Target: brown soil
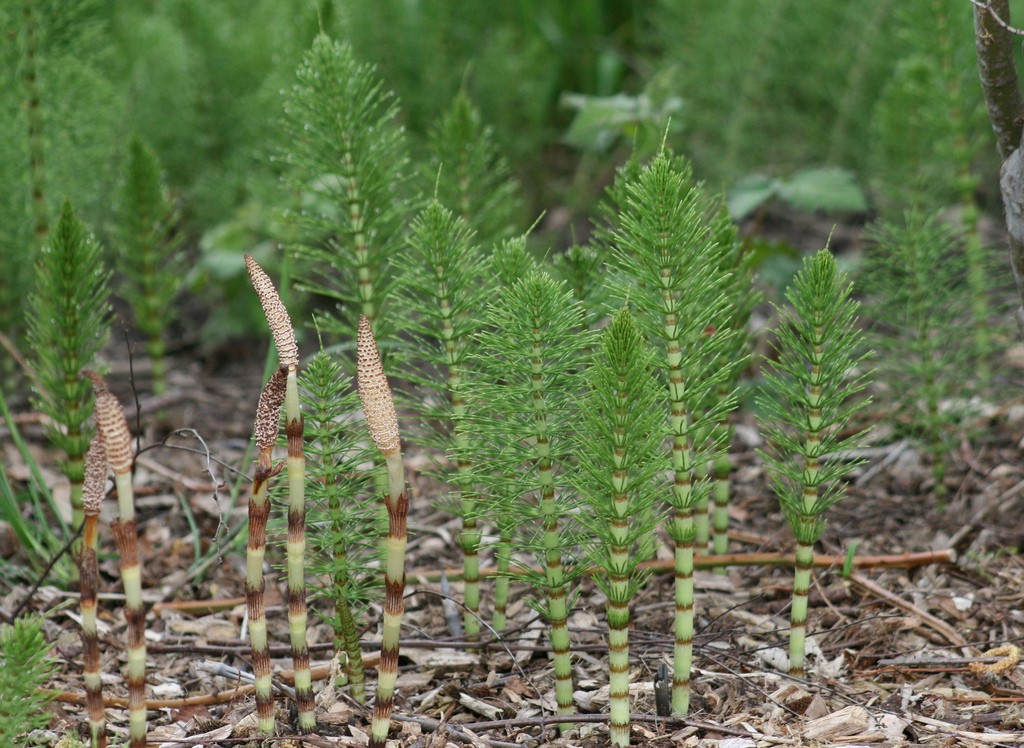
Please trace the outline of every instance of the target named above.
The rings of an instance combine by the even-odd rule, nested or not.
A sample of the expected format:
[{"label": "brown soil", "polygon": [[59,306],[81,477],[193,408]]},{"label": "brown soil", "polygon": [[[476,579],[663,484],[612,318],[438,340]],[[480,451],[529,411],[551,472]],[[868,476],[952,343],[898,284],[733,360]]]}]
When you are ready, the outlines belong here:
[{"label": "brown soil", "polygon": [[[976,436],[958,446],[947,482],[951,497],[945,509],[937,505],[926,461],[916,447],[880,427],[879,442],[852,481],[849,497],[834,509],[818,552],[841,557],[856,543],[856,557],[951,550],[955,563],[922,563],[911,568],[860,566],[846,578],[837,564],[816,569],[811,599],[808,678],[797,681],[779,670],[785,659],[792,570],[783,565],[731,566],[727,574],[699,571],[693,712],[686,721],[656,718],[651,684],[661,664],[672,662],[673,577],[662,562],[636,600],[631,638],[634,744],[651,746],[890,745],[1018,745],[1024,742],[1024,674],[1016,664],[996,668],[992,648],[1024,646],[1024,564],[1021,560],[1024,410],[1019,401],[993,403],[977,421]],[[174,360],[169,396],[157,401],[140,395],[144,446],[175,428],[192,428],[203,440],[180,434],[139,456],[136,468],[144,581],[148,593],[150,745],[255,746],[253,697],[230,668],[248,671],[248,640],[242,636],[244,544],[230,539],[245,519],[247,481],[238,471],[247,448],[259,385],[259,362],[204,371],[198,361]],[[579,723],[563,738],[552,728],[553,678],[543,626],[527,603],[527,590],[514,585],[510,627],[500,641],[475,649],[448,630],[437,572],[460,567],[457,520],[435,508],[439,487],[421,475],[430,458],[412,446],[407,457],[414,494],[410,523],[409,572],[394,739],[401,746],[492,745],[607,746],[607,656],[602,595],[585,579],[571,618]],[[750,423],[741,423],[736,440],[735,499],[731,508],[734,552],[791,554],[793,544],[754,450],[758,440]],[[313,615],[310,630],[321,727],[315,735],[269,745],[360,746],[368,730],[368,714],[330,684],[331,632]],[[53,745],[65,731],[84,729],[85,717],[76,606],[64,605],[45,622],[61,664],[51,727],[39,744]],[[106,696],[122,700],[125,623],[109,533],[104,529],[100,610]],[[45,582],[38,590],[20,583],[0,597],[0,612],[53,610],[73,596]],[[267,581],[275,672],[289,671],[282,577]],[[17,419],[60,496],[55,459],[36,417],[25,408]],[[125,404],[133,403],[126,363],[118,363],[108,380]],[[373,607],[365,619],[364,650],[372,665],[381,609]],[[111,733],[124,737],[128,718],[120,701],[107,709]],[[25,470],[6,438],[2,458],[16,480]],[[281,734],[294,735],[287,698],[279,698]],[[144,362],[135,362],[140,391],[147,386]],[[19,564],[17,549],[7,545],[7,563]],[[194,564],[197,552],[211,561],[198,569]],[[1012,372],[1016,349],[1004,361]],[[491,589],[485,584],[485,614]],[[666,546],[658,559],[672,558]]]}]

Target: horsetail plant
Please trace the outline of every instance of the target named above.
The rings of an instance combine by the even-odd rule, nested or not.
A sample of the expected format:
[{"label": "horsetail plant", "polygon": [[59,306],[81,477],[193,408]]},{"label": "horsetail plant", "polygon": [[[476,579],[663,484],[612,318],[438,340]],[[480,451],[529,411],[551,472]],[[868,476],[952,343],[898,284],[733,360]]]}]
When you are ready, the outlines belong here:
[{"label": "horsetail plant", "polygon": [[[303,201],[300,224],[307,236],[293,250],[299,262],[295,272],[299,287],[334,301],[336,306],[317,320],[321,330],[350,340],[357,325],[356,315],[365,315],[374,328],[378,340],[386,339],[390,330],[384,310],[401,275],[389,270],[390,259],[400,252],[409,199],[399,199],[399,187],[406,183],[407,149],[405,133],[397,123],[398,105],[394,96],[385,89],[373,66],[358,62],[351,45],[333,41],[324,34],[317,36],[296,72],[297,82],[284,99],[284,125],[291,142],[284,154],[285,180]],[[377,465],[379,524],[386,524],[385,478]]]},{"label": "horsetail plant", "polygon": [[612,225],[604,237],[611,247],[613,261],[624,277],[618,292],[636,306],[640,328],[663,345],[662,365],[667,381],[670,414],[668,436],[672,439],[673,486],[667,497],[673,511],[667,527],[675,545],[675,634],[672,711],[679,716],[689,710],[694,622],[694,549],[697,532],[696,509],[709,498],[708,480],[696,478],[697,468],[715,459],[722,447],[720,436],[712,427],[732,405],[732,394],[719,392],[728,372],[723,360],[732,334],[725,325],[729,312],[717,245],[706,221],[708,200],[693,179],[689,166],[661,151],[649,165],[623,173],[623,181],[613,188]]},{"label": "horsetail plant", "polygon": [[22,12],[23,47],[22,74],[24,79],[28,158],[28,165],[33,233],[37,249],[41,249],[47,242],[49,234],[49,213],[46,203],[47,186],[44,159],[46,140],[44,129],[44,119],[38,71],[39,64],[40,38],[35,0],[27,0],[23,3]]},{"label": "horsetail plant", "polygon": [[133,458],[130,433],[121,404],[111,392],[100,375],[86,370],[85,375],[93,384],[95,400],[95,419],[97,431],[108,463],[114,475],[119,518],[111,524],[111,530],[120,559],[120,567],[125,597],[125,615],[128,627],[127,674],[130,747],[143,748],[146,743],[147,721],[145,698],[145,610],[142,598],[142,572],[138,552],[132,472]]},{"label": "horsetail plant", "polygon": [[265,554],[267,525],[271,507],[269,499],[269,480],[280,470],[280,466],[275,468],[272,461],[272,452],[279,436],[280,412],[286,393],[287,368],[282,367],[275,370],[261,392],[257,407],[254,429],[254,440],[257,446],[257,455],[248,507],[248,534],[246,554],[246,581],[245,585],[252,664],[255,686],[258,728],[264,735],[274,735],[275,724],[272,682],[264,598],[265,584],[263,569]]},{"label": "horsetail plant", "polygon": [[968,276],[968,264],[952,231],[940,223],[937,217],[910,210],[900,223],[884,222],[868,230],[867,237],[875,244],[867,257],[867,273],[863,283],[872,302],[867,311],[873,318],[875,330],[870,339],[879,353],[879,381],[887,385],[897,413],[915,436],[919,436],[931,461],[935,497],[942,503],[947,495],[945,480],[950,449],[957,439],[961,411],[942,407],[943,402],[967,401],[969,392],[968,378],[962,375],[973,363],[974,350],[966,320],[970,320],[964,279]]},{"label": "horsetail plant", "polygon": [[163,183],[161,167],[156,155],[140,136],[134,135],[129,142],[125,173],[119,191],[117,205],[117,235],[120,263],[125,275],[122,296],[131,304],[136,324],[145,337],[152,368],[153,393],[159,395],[166,393],[165,332],[174,318],[176,306],[173,302],[186,278],[178,252],[182,240],[176,232],[174,206]]},{"label": "horsetail plant", "polygon": [[852,400],[867,385],[867,377],[858,371],[864,360],[863,337],[857,327],[858,303],[850,297],[852,288],[829,251],[825,249],[806,259],[785,295],[791,306],[782,310],[776,350],[778,355],[765,374],[763,394],[758,399],[761,429],[768,449],[761,452],[783,511],[797,540],[790,635],[790,674],[803,677],[808,596],[813,560],[813,546],[824,530],[824,512],[844,497],[846,488],[840,479],[861,463],[849,453],[866,443],[867,430],[851,430],[850,419],[867,404],[868,399]]},{"label": "horsetail plant", "polygon": [[340,363],[325,351],[319,351],[304,369],[300,393],[305,411],[305,428],[309,441],[306,447],[307,455],[309,521],[324,528],[314,536],[308,566],[314,575],[327,577],[331,582],[319,593],[330,601],[332,612],[323,616],[333,627],[337,657],[345,669],[343,682],[348,682],[350,696],[360,704],[365,703],[365,679],[356,612],[363,607],[376,577],[367,573],[380,550],[373,509],[369,503],[351,500],[363,488],[358,467],[365,459],[365,450],[357,444],[358,431],[347,426],[346,416],[357,408],[357,393],[349,387],[351,380],[343,371]]},{"label": "horsetail plant", "polygon": [[606,258],[595,246],[574,244],[566,250],[557,254],[552,257],[552,267],[554,276],[565,282],[573,292],[575,298],[581,302],[586,313],[586,323],[588,327],[593,327],[607,316],[607,312],[612,302],[609,296],[609,288],[604,276]]},{"label": "horsetail plant", "polygon": [[[480,497],[482,511],[496,523],[498,534],[498,543],[494,553],[496,570],[494,586],[494,604],[491,625],[497,631],[503,631],[507,624],[507,610],[511,576],[510,571],[518,521],[516,507],[520,499],[517,489],[514,468],[510,466],[493,465],[490,472],[483,474],[492,461],[473,463],[477,459],[488,459],[486,453],[471,451],[468,460],[478,474],[479,483],[484,484],[489,495]],[[489,262],[498,288],[509,288],[518,280],[538,269],[538,264],[529,253],[525,234],[501,241],[495,248]],[[502,378],[502,371],[494,371],[493,376]],[[468,459],[464,455],[458,459]]]},{"label": "horsetail plant", "polygon": [[[573,714],[573,682],[568,625],[568,585],[581,570],[579,566],[567,568],[562,557],[569,545],[564,524],[570,509],[562,467],[575,425],[571,399],[576,393],[582,351],[587,348],[591,336],[583,329],[584,313],[567,288],[536,268],[514,284],[504,289],[485,314],[486,329],[478,335],[486,371],[474,385],[473,400],[492,415],[475,417],[486,443],[473,463],[493,465],[492,473],[481,473],[481,481],[504,484],[518,495],[517,505],[492,507],[488,513],[535,520],[540,529],[521,526],[526,542],[536,549],[544,570],[541,574],[527,573],[527,579],[546,596],[535,604],[548,621],[553,652],[557,709],[559,715]],[[560,730],[569,730],[569,723],[561,723]]]},{"label": "horsetail plant", "polygon": [[[729,552],[728,532],[732,466],[729,449],[735,431],[729,416],[736,404],[735,393],[745,367],[749,364],[753,338],[749,323],[754,309],[763,296],[754,286],[754,253],[745,251],[745,245],[738,240],[738,230],[724,206],[720,206],[710,221],[712,234],[719,246],[719,266],[725,276],[724,293],[730,302],[724,321],[724,328],[728,333],[720,359],[727,372],[718,385],[717,398],[732,403],[717,410],[718,418],[712,426],[714,442],[722,444],[721,452],[712,460],[713,504],[711,515],[712,552],[718,556]],[[716,572],[725,574],[725,567],[715,567]],[[718,330],[708,329],[707,335],[719,334]]]},{"label": "horsetail plant", "polygon": [[407,541],[407,516],[409,508],[409,494],[406,487],[400,435],[393,397],[380,358],[369,320],[366,316],[360,316],[357,340],[357,384],[367,425],[374,445],[386,462],[389,489],[386,502],[389,523],[386,544],[385,573],[385,596],[381,647],[376,696],[371,726],[370,748],[382,748],[386,745],[398,672],[399,643],[401,622],[404,610],[405,556]]},{"label": "horsetail plant", "polygon": [[95,365],[95,359],[105,342],[109,314],[108,289],[109,273],[104,266],[101,246],[76,216],[70,203],[64,202],[57,222],[36,263],[36,286],[29,298],[28,339],[35,356],[34,367],[37,378],[36,406],[50,418],[49,439],[66,454],[61,467],[71,484],[72,532],[76,532],[83,524],[82,485],[84,477],[84,456],[93,435],[88,423],[93,407],[89,383],[79,376],[79,371]]},{"label": "horsetail plant", "polygon": [[82,635],[83,668],[89,728],[92,748],[105,748],[107,742],[102,690],[100,654],[97,626],[98,587],[99,576],[97,555],[99,515],[106,488],[107,462],[101,438],[97,435],[93,439],[86,453],[83,488],[84,519],[82,549],[79,555],[79,581]]},{"label": "horsetail plant", "polygon": [[58,659],[53,656],[53,649],[43,632],[43,618],[35,615],[26,615],[15,618],[11,625],[0,625],[0,695],[0,745],[10,748],[36,748],[41,745],[40,737],[34,730],[42,730],[51,724],[54,715],[46,708],[57,694],[46,689],[58,671]]},{"label": "horsetail plant", "polygon": [[580,516],[590,532],[589,558],[596,570],[595,581],[607,597],[606,608],[609,631],[609,675],[611,744],[626,747],[630,742],[629,656],[630,601],[645,579],[638,565],[654,554],[653,532],[659,520],[653,505],[662,488],[660,477],[668,472],[668,458],[662,446],[665,395],[654,375],[654,357],[627,307],[621,309],[602,333],[600,353],[587,371],[588,392],[583,401],[578,449],[579,467],[576,480],[581,503],[590,510]]},{"label": "horsetail plant", "polygon": [[[429,419],[436,439],[434,444],[453,456],[456,467],[446,479],[452,488],[456,514],[463,520],[460,543],[463,553],[464,605],[464,630],[469,641],[478,640],[480,629],[479,612],[480,598],[479,556],[481,534],[478,524],[480,511],[470,463],[471,445],[470,421],[465,392],[465,371],[469,365],[470,338],[479,328],[477,310],[483,306],[490,288],[483,281],[489,271],[489,264],[472,242],[473,235],[466,222],[435,199],[414,219],[409,240],[409,276],[402,284],[408,306],[416,313],[406,329],[417,339],[410,375],[415,383],[444,393],[445,406],[424,405],[423,415]],[[432,398],[422,398],[423,403],[433,402]],[[435,372],[434,378],[420,372]],[[443,376],[443,384],[436,383]]]},{"label": "horsetail plant", "polygon": [[245,255],[245,263],[253,286],[258,296],[277,348],[280,366],[286,373],[284,405],[287,446],[288,515],[287,560],[288,616],[293,665],[299,731],[306,732],[315,729],[316,721],[307,639],[308,618],[305,582],[305,565],[306,533],[304,428],[298,389],[298,345],[288,312],[271,280],[251,255]]},{"label": "horsetail plant", "polygon": [[436,199],[455,213],[475,232],[480,243],[488,246],[507,237],[511,232],[521,205],[518,185],[512,177],[509,164],[496,148],[493,129],[484,123],[480,114],[463,87],[456,95],[429,135],[430,154],[424,176],[433,180],[440,169],[442,178],[438,181]]},{"label": "horsetail plant", "polygon": [[349,46],[319,34],[298,69],[296,85],[285,95],[284,124],[290,138],[284,157],[287,183],[303,197],[302,220],[308,239],[294,250],[300,262],[295,273],[301,287],[335,301],[338,306],[319,321],[322,330],[348,338],[356,327],[355,314],[365,315],[374,326],[378,337],[383,335],[381,314],[397,274],[387,272],[388,260],[400,246],[405,215],[396,191],[406,181],[404,171],[407,164],[405,135],[396,122],[398,111],[396,99],[384,88],[373,67],[359,62]]}]

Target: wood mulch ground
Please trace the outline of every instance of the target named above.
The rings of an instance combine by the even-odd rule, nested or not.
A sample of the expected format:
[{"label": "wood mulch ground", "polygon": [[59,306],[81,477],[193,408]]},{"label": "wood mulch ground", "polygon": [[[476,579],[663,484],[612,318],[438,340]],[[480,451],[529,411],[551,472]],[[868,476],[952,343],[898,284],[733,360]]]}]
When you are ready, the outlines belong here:
[{"label": "wood mulch ground", "polygon": [[[868,453],[868,464],[854,477],[849,497],[834,509],[819,551],[837,558],[816,570],[811,598],[808,679],[796,680],[784,673],[792,569],[769,563],[730,567],[726,573],[698,572],[693,713],[685,721],[656,718],[652,685],[661,664],[671,662],[673,598],[669,548],[635,603],[631,647],[636,746],[996,746],[1024,744],[1024,671],[1011,659],[1024,642],[1024,525],[1023,404],[1008,398],[978,418],[976,436],[958,447],[948,481],[952,496],[943,510],[931,494],[930,471],[914,445],[890,435]],[[141,546],[147,601],[150,745],[173,747],[257,745],[347,746],[365,744],[369,716],[331,684],[331,630],[312,615],[310,629],[320,722],[316,735],[260,743],[255,734],[253,695],[242,679],[250,657],[244,627],[244,532],[247,482],[235,472],[247,448],[258,387],[258,366],[229,366],[206,372],[195,362],[180,360],[172,370],[170,395],[158,401],[141,398],[144,446],[174,428],[194,428],[203,441],[186,434],[168,440],[182,449],[148,449],[137,461]],[[394,741],[399,746],[606,746],[608,693],[603,599],[593,583],[584,581],[571,620],[579,719],[572,733],[558,738],[553,729],[553,678],[543,626],[527,603],[527,591],[515,587],[509,629],[500,641],[473,649],[449,630],[438,571],[460,567],[456,520],[433,506],[439,488],[420,474],[429,458],[409,449],[410,477],[415,490],[410,523],[409,571]],[[756,432],[741,423],[736,440],[735,500],[731,508],[736,553],[788,554],[793,544],[755,453]],[[51,729],[39,736],[39,745],[54,745],[67,730],[81,730],[85,722],[78,627],[72,593],[44,584],[25,605],[28,611],[50,611],[45,630],[61,663]],[[110,731],[125,736],[124,619],[110,537],[103,534],[101,635]],[[273,662],[286,690],[289,667],[282,577],[267,580]],[[18,415],[25,434],[60,494],[55,462],[36,418],[24,408]],[[368,663],[374,663],[380,610],[374,607],[365,620],[364,643]],[[9,615],[26,601],[30,584],[0,591],[0,611]],[[123,364],[108,377],[123,403],[134,403]],[[907,568],[878,565],[867,557],[918,553]],[[1,454],[15,480],[25,470],[6,438]],[[855,542],[859,566],[845,578],[837,562]],[[282,735],[294,736],[286,697],[279,699]],[[212,548],[215,540],[225,547],[199,568],[193,562]],[[1019,375],[1005,385],[1019,392]],[[9,547],[7,564],[19,562]]]}]

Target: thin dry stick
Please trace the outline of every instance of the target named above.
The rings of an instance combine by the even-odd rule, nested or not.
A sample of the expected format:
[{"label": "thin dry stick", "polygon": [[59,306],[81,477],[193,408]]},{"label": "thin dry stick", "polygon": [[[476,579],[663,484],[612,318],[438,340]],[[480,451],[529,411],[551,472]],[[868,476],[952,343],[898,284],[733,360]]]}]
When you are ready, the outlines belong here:
[{"label": "thin dry stick", "polygon": [[131,470],[133,461],[130,432],[120,403],[108,389],[102,377],[93,372],[83,372],[93,382],[95,397],[94,419],[108,462],[114,474],[120,518],[110,525],[120,559],[120,566],[125,596],[125,615],[128,626],[127,673],[130,747],[143,748],[146,744],[147,718],[145,704],[145,610],[142,599],[141,564],[138,557],[135,512]]},{"label": "thin dry stick", "polygon": [[949,643],[955,646],[965,646],[967,642],[962,635],[947,623],[883,588],[871,580],[856,573],[852,573],[849,578],[852,584],[856,587],[887,602],[895,607],[920,619],[921,623],[939,634]]},{"label": "thin dry stick", "polygon": [[255,683],[258,729],[267,736],[274,733],[275,725],[272,684],[264,596],[265,582],[263,574],[267,523],[270,511],[268,495],[269,479],[277,473],[272,464],[272,451],[278,437],[280,412],[285,396],[287,371],[281,367],[271,376],[260,395],[254,429],[254,439],[258,449],[248,510],[249,524],[246,554],[247,563],[245,586],[253,669]]},{"label": "thin dry stick", "polygon": [[390,724],[394,691],[398,673],[399,637],[402,616],[404,611],[405,559],[409,498],[404,479],[404,467],[397,417],[392,396],[368,319],[361,314],[357,337],[357,383],[366,421],[375,446],[386,461],[389,484],[386,506],[389,520],[386,544],[385,595],[380,662],[378,668],[377,692],[371,726],[370,748],[384,748]]},{"label": "thin dry stick", "polygon": [[286,432],[288,446],[287,467],[289,494],[287,556],[288,617],[294,669],[296,673],[296,697],[299,731],[308,732],[316,727],[315,704],[309,672],[309,655],[307,641],[307,626],[308,620],[305,583],[305,521],[306,513],[304,489],[305,476],[304,429],[299,400],[297,378],[299,360],[297,342],[289,314],[270,278],[249,254],[245,260],[250,279],[261,303],[277,348],[280,365],[287,371],[285,398]]},{"label": "thin dry stick", "polygon": [[107,462],[101,438],[97,435],[93,439],[85,456],[83,491],[83,507],[84,517],[82,549],[79,558],[79,578],[83,657],[83,673],[90,734],[93,748],[105,748],[107,742],[101,678],[101,667],[97,623],[98,593],[98,564],[97,557],[99,513],[104,496],[107,471]]},{"label": "thin dry stick", "polygon": [[[178,710],[196,706],[212,705],[236,702],[254,692],[256,687],[254,684],[246,683],[227,690],[212,693],[172,699],[151,699],[146,702],[146,709],[151,710]],[[45,694],[53,696],[55,700],[63,703],[82,704],[85,700],[81,693],[43,690]],[[331,670],[329,665],[311,667],[313,681],[327,680],[331,675]],[[104,705],[111,708],[123,708],[127,706],[127,699],[113,696],[105,696]],[[285,670],[279,673],[280,679],[286,683],[294,683],[294,671]]]}]

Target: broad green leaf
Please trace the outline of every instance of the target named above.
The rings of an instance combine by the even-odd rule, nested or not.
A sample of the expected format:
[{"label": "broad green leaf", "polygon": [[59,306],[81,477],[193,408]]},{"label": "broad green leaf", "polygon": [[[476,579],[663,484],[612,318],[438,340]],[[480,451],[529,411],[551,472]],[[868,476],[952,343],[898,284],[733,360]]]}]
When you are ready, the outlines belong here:
[{"label": "broad green leaf", "polygon": [[765,203],[777,195],[779,188],[778,181],[769,177],[755,174],[742,178],[729,190],[727,200],[729,216],[735,221],[743,220]]},{"label": "broad green leaf", "polygon": [[866,211],[868,207],[866,197],[848,170],[832,167],[823,167],[802,170],[779,184],[778,196],[796,208],[811,211],[858,213]]}]

